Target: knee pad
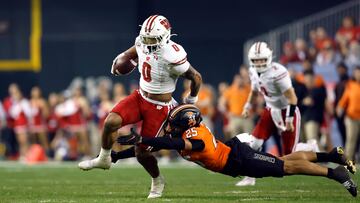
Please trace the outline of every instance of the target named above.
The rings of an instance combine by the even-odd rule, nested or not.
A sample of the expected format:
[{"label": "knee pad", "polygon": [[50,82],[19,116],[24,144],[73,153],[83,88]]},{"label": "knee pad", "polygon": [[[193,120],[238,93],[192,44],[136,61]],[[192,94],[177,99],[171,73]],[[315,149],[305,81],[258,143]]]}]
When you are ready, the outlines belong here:
[{"label": "knee pad", "polygon": [[259,139],[248,133],[243,133],[241,134],[240,134],[236,136],[240,141],[249,145],[252,149],[256,150],[260,150],[264,142],[264,140],[260,139]]}]

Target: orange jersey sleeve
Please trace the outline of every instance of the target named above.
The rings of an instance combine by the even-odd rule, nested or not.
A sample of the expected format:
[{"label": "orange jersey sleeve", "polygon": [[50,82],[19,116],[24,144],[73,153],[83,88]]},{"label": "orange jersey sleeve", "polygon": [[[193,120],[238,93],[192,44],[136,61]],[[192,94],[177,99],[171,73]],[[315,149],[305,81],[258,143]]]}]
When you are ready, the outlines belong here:
[{"label": "orange jersey sleeve", "polygon": [[185,139],[202,140],[205,145],[204,149],[201,151],[195,151],[181,150],[180,154],[183,158],[196,163],[203,167],[212,171],[217,172],[221,171],[224,167],[227,161],[231,149],[223,143],[219,141],[218,142],[208,128],[204,125],[200,123],[200,126],[191,128],[184,132],[182,138]]}]

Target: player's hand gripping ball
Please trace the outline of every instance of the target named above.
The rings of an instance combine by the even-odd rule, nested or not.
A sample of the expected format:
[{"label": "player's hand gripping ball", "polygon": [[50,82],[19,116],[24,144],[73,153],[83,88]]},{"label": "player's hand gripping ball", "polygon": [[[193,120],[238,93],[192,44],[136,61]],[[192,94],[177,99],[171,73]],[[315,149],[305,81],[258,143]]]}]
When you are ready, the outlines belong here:
[{"label": "player's hand gripping ball", "polygon": [[135,68],[137,66],[138,58],[135,47],[133,47],[118,55],[113,61],[112,67],[111,69],[111,73],[115,75],[126,75],[132,72]]}]

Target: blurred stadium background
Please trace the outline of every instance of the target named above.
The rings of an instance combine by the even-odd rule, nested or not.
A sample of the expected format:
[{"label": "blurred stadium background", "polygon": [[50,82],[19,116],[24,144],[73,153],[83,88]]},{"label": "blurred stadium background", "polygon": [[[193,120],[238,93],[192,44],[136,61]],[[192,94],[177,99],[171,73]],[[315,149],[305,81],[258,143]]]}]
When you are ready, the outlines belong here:
[{"label": "blurred stadium background", "polygon": [[[328,150],[335,146],[345,146],[348,136],[355,147],[350,153],[356,160],[360,159],[359,149],[360,117],[358,109],[347,109],[344,116],[337,114],[336,109],[341,98],[353,73],[360,65],[360,0],[347,1],[341,0],[303,2],[286,0],[270,1],[261,0],[249,1],[226,0],[220,1],[196,1],[186,0],[177,2],[162,0],[101,1],[41,0],[0,0],[0,100],[3,108],[0,108],[0,167],[9,164],[8,160],[23,163],[54,161],[77,161],[98,154],[102,122],[112,105],[124,97],[137,87],[139,74],[135,71],[127,76],[114,77],[109,72],[114,57],[132,45],[139,31],[139,26],[150,14],[162,14],[168,18],[173,28],[172,32],[178,34],[171,39],[181,44],[187,52],[189,61],[202,75],[205,84],[200,93],[199,105],[207,123],[212,127],[218,139],[223,140],[231,136],[250,129],[253,125],[262,109],[263,103],[261,97],[257,101],[253,113],[246,126],[237,126],[231,120],[238,118],[249,90],[249,80],[247,76],[247,51],[251,44],[260,40],[268,42],[274,50],[275,60],[285,65],[291,72],[303,118],[302,142],[317,142],[321,150]],[[181,97],[187,90],[188,81],[179,81],[175,95],[176,100],[181,101]],[[276,137],[268,141],[265,150],[279,155],[278,141]],[[177,161],[177,155],[162,151],[158,156],[165,163]],[[351,135],[346,135],[349,125],[358,130]],[[73,115],[65,114],[66,108],[76,108]],[[313,85],[307,78],[309,72],[314,75],[309,79],[316,81]],[[324,94],[313,93],[313,89],[324,90]],[[360,88],[352,92],[359,95],[354,99],[360,99]],[[345,125],[347,119],[350,124]]]}]

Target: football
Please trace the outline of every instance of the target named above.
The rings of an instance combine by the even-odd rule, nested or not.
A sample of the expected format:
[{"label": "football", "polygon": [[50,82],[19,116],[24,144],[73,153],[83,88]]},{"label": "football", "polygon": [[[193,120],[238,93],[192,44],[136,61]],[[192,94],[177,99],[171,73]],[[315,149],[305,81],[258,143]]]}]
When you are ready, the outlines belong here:
[{"label": "football", "polygon": [[111,71],[112,74],[117,75],[126,75],[132,72],[135,68],[137,66],[138,58],[135,47],[134,46],[120,54],[114,59]]}]

